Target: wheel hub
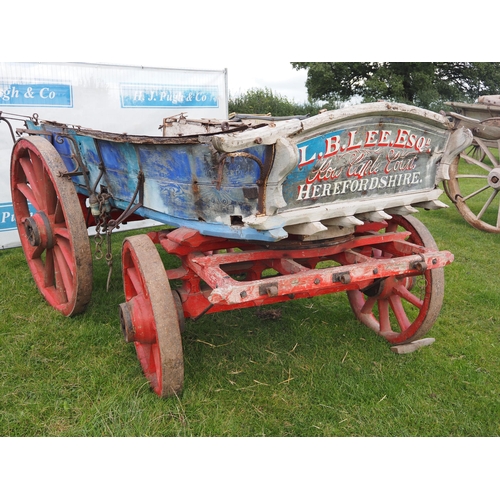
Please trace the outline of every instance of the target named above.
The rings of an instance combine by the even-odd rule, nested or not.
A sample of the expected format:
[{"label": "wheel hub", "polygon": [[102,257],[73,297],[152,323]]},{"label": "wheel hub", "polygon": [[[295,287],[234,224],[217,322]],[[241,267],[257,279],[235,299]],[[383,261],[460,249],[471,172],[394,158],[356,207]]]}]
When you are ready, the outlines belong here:
[{"label": "wheel hub", "polygon": [[120,304],[120,326],[126,342],[138,342],[146,344],[152,344],[156,342],[156,335],[153,318],[147,302],[142,296],[136,296],[127,302]]},{"label": "wheel hub", "polygon": [[488,178],[488,182],[489,186],[493,188],[493,189],[500,190],[500,168],[495,168],[489,173]]},{"label": "wheel hub", "polygon": [[25,219],[23,223],[27,238],[31,246],[36,247],[42,247],[48,249],[53,248],[54,244],[53,232],[47,215],[43,212],[38,212],[32,216]]},{"label": "wheel hub", "polygon": [[135,336],[135,332],[131,316],[131,312],[126,302],[119,305],[120,321],[120,325],[122,333],[126,342],[132,342]]}]

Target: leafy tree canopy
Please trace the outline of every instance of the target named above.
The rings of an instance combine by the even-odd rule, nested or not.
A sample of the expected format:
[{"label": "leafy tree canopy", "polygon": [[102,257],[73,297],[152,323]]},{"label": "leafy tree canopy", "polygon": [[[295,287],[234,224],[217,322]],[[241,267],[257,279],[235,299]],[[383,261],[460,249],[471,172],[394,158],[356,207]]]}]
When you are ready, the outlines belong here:
[{"label": "leafy tree canopy", "polygon": [[493,95],[500,94],[500,63],[443,62],[439,63],[429,62],[388,62],[382,63],[350,62],[295,62],[291,65],[296,69],[306,69],[308,73],[306,87],[310,98],[329,102],[336,100],[346,101],[356,96],[361,97],[364,102],[372,102],[378,100],[386,100],[411,104],[429,109],[438,109],[446,101],[473,102],[481,95]]},{"label": "leafy tree canopy", "polygon": [[321,106],[312,102],[302,104],[298,104],[290,100],[286,97],[280,95],[267,88],[263,89],[253,88],[244,93],[234,97],[230,95],[228,106],[229,113],[250,114],[269,114],[273,116],[281,116],[310,115],[317,114]]}]

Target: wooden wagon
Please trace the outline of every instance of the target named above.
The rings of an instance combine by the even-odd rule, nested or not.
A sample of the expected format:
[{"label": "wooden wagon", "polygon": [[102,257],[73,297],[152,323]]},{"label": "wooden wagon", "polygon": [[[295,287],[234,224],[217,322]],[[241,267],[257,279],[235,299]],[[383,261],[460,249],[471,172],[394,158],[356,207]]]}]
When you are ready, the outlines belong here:
[{"label": "wooden wagon", "polygon": [[[187,320],[213,313],[345,291],[356,317],[400,352],[412,351],[438,318],[444,294],[443,267],[454,260],[451,252],[438,250],[430,232],[412,214],[420,209],[441,209],[439,183],[446,178],[459,153],[472,143],[471,132],[452,118],[402,104],[374,103],[322,113],[314,117],[265,120],[249,117],[228,121],[191,121],[182,116],[163,122],[164,135],[158,137],[117,134],[40,120],[36,116],[26,119],[12,150],[11,173],[12,200],[23,250],[38,289],[52,306],[68,316],[83,312],[92,297],[92,257],[87,228],[95,225],[96,237],[107,237],[125,221],[144,217],[165,224],[168,228],[126,237],[121,251],[125,301],[120,305],[121,328],[126,341],[134,343],[144,373],[160,397],[181,393],[184,379],[182,335]],[[166,270],[159,255],[163,250],[179,258],[180,266]]]}]

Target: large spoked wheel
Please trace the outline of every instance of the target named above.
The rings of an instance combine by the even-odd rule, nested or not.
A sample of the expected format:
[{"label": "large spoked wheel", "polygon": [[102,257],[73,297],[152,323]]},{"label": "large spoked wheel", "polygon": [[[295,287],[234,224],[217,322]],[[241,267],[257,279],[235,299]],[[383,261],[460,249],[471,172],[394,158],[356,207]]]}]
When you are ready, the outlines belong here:
[{"label": "large spoked wheel", "polygon": [[500,233],[500,166],[498,158],[494,153],[498,153],[498,148],[491,148],[491,144],[475,137],[475,141],[484,155],[479,155],[472,150],[459,156],[464,161],[455,161],[450,167],[450,178],[447,182],[447,194],[455,204],[459,212],[468,223],[479,230],[495,233]]},{"label": "large spoked wheel", "polygon": [[13,207],[20,239],[28,265],[38,288],[49,304],[66,316],[70,316],[82,312],[90,301],[92,288],[92,258],[86,225],[73,182],[67,177],[61,176],[67,171],[61,158],[55,149],[46,139],[39,137],[32,137],[19,140],[14,146],[11,159],[11,188]]},{"label": "large spoked wheel", "polygon": [[[391,277],[379,280],[369,287],[363,290],[353,290],[347,292],[350,304],[357,318],[364,324],[393,344],[402,344],[414,341],[424,336],[436,321],[442,306],[444,291],[444,268],[436,268],[412,277]],[[421,222],[413,217],[393,216],[383,232],[395,232],[399,230],[410,231],[408,241],[430,249],[437,249],[436,244],[431,234]],[[383,259],[391,258],[393,256],[373,247],[372,257]]]},{"label": "large spoked wheel", "polygon": [[122,264],[125,296],[126,302],[120,305],[121,328],[127,342],[134,342],[141,366],[155,393],[162,397],[177,395],[183,391],[184,367],[181,334],[182,308],[175,292],[171,291],[165,270],[159,254],[154,244],[147,235],[137,235],[125,239],[122,250]]}]

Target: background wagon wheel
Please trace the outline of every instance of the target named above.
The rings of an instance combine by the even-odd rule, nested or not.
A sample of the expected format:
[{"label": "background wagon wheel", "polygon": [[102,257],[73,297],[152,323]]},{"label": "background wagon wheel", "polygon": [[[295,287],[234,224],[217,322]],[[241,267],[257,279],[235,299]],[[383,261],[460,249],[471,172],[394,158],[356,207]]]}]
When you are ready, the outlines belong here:
[{"label": "background wagon wheel", "polygon": [[447,194],[455,204],[459,212],[468,223],[479,230],[495,233],[500,233],[500,198],[498,194],[500,189],[500,166],[498,158],[498,145],[494,148],[488,143],[478,138],[474,138],[484,153],[484,157],[480,160],[466,153],[460,155],[461,161],[454,162],[450,167],[450,178],[447,182]]},{"label": "background wagon wheel", "polygon": [[[364,290],[353,290],[347,292],[350,304],[357,318],[364,324],[393,344],[409,343],[418,339],[425,335],[435,322],[441,309],[444,293],[444,268],[438,268],[410,278],[392,277],[380,280]],[[423,223],[413,217],[393,216],[384,232],[394,232],[400,229],[411,232],[408,241],[427,248],[437,249],[434,239]],[[391,258],[390,254],[384,253],[376,248],[372,248],[372,256],[378,258]]]},{"label": "background wagon wheel", "polygon": [[475,141],[473,143],[467,151],[466,154],[472,158],[481,162],[485,159],[486,155],[486,154],[479,144],[478,145]]},{"label": "background wagon wheel", "polygon": [[[67,171],[61,158],[55,149],[46,139],[39,137],[32,137],[19,140],[14,146],[11,159],[11,191],[14,212],[20,239],[28,265],[38,288],[49,304],[66,316],[71,316],[83,311],[90,300],[92,288],[92,258],[87,230],[75,187],[70,178],[61,176]],[[35,211],[32,216],[30,209]]]},{"label": "background wagon wheel", "polygon": [[122,250],[122,264],[125,296],[126,302],[120,305],[121,326],[126,340],[134,342],[137,354],[143,370],[155,393],[162,397],[178,394],[183,390],[184,370],[180,322],[182,308],[171,290],[161,258],[154,244],[147,235],[136,235],[125,239]]}]

